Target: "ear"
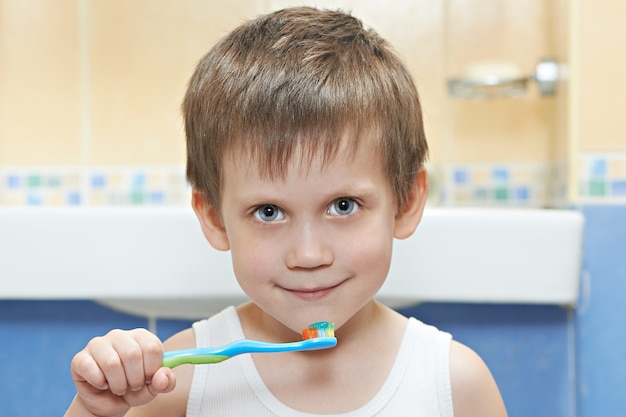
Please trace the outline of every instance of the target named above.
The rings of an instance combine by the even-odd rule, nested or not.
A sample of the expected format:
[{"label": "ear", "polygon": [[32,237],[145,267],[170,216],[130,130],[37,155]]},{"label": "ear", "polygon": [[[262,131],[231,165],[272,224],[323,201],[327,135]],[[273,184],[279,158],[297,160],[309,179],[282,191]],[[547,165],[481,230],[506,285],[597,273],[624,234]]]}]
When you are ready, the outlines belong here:
[{"label": "ear", "polygon": [[404,239],[409,237],[413,234],[421,220],[428,194],[428,174],[425,168],[422,168],[417,174],[409,197],[405,204],[396,215],[395,220],[394,237],[398,239]]},{"label": "ear", "polygon": [[199,220],[204,236],[215,249],[222,251],[226,251],[230,249],[228,237],[219,212],[212,207],[206,199],[204,194],[194,188],[192,191],[192,206],[195,213]]}]

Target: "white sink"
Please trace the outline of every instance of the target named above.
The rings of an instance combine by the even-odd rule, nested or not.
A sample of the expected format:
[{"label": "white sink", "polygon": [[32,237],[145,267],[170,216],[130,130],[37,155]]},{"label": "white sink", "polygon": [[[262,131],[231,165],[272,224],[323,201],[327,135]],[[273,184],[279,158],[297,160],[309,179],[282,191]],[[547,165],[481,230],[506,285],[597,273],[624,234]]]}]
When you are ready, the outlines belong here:
[{"label": "white sink", "polygon": [[580,212],[565,210],[513,209],[433,208],[425,212],[423,220],[412,238],[396,242],[390,276],[380,293],[398,303],[409,303],[419,301],[554,304],[573,307],[578,299],[582,262],[584,218]]},{"label": "white sink", "polygon": [[[92,299],[123,311],[152,318],[200,318],[247,299],[236,283],[231,268],[229,254],[213,250],[203,237],[191,208],[0,208],[0,299]],[[450,302],[533,303],[573,306],[578,298],[583,236],[583,217],[579,212],[558,210],[427,208],[416,234],[410,239],[396,242],[390,277],[379,293],[380,300],[394,307],[406,306],[425,301]]]}]

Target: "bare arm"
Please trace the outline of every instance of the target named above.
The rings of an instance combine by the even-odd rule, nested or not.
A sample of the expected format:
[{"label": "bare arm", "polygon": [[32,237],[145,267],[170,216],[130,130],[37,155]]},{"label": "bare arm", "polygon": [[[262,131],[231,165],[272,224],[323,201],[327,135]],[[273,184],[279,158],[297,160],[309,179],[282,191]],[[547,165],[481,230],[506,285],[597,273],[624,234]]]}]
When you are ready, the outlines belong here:
[{"label": "bare arm", "polygon": [[450,372],[453,404],[455,417],[506,417],[507,413],[497,385],[485,363],[473,350],[453,340],[451,347],[450,356]]}]

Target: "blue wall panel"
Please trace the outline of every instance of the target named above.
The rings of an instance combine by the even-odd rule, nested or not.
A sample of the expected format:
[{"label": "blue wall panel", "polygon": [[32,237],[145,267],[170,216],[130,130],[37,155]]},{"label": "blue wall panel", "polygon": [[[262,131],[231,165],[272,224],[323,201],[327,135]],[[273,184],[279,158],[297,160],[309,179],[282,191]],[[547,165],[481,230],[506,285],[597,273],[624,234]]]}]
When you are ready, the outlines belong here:
[{"label": "blue wall panel", "polygon": [[574,395],[570,379],[570,365],[569,356],[571,335],[570,316],[567,310],[554,306],[451,304],[424,304],[413,308],[401,310],[404,314],[411,315],[452,334],[455,339],[469,346],[479,354],[489,367],[499,386],[510,417],[524,416],[545,417],[569,416]]},{"label": "blue wall panel", "polygon": [[[406,314],[412,315],[452,333],[456,339],[470,346],[482,356],[490,367],[501,388],[510,416],[566,416],[568,403],[566,311],[557,307],[450,304],[426,304],[401,311]],[[73,355],[85,345],[91,337],[105,333],[113,328],[147,327],[147,320],[115,312],[89,301],[0,301],[0,358],[3,364],[3,376],[0,380],[0,416],[61,416],[73,396],[74,389],[69,372],[69,364]],[[190,325],[188,321],[162,320],[158,322],[158,335],[164,339]],[[37,401],[24,401],[26,397]]]},{"label": "blue wall panel", "polygon": [[585,252],[583,268],[585,272],[583,291],[580,306],[577,311],[578,379],[579,390],[578,399],[579,416],[583,417],[624,415],[626,411],[626,206],[587,206],[582,209],[586,219]]},{"label": "blue wall panel", "polygon": [[73,397],[74,387],[69,370],[69,364],[74,354],[84,347],[91,337],[108,332],[112,328],[118,327],[125,328],[144,327],[148,324],[144,319],[117,313],[91,302],[73,301],[0,301],[0,363],[2,372],[0,378],[0,416],[15,417],[27,417],[62,416]]}]

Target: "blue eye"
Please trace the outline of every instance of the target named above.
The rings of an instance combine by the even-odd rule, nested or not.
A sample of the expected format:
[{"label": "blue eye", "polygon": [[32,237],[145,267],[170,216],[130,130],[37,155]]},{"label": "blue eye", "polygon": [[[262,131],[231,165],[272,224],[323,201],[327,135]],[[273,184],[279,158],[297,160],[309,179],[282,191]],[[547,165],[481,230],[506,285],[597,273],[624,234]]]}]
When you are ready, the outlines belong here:
[{"label": "blue eye", "polygon": [[353,200],[346,198],[342,198],[334,201],[329,208],[329,213],[333,215],[344,216],[348,215],[352,213],[358,209],[358,204]]},{"label": "blue eye", "polygon": [[285,216],[281,209],[274,205],[270,204],[266,204],[259,207],[254,211],[254,215],[256,219],[260,220],[262,222],[271,222],[275,221],[282,220]]}]

